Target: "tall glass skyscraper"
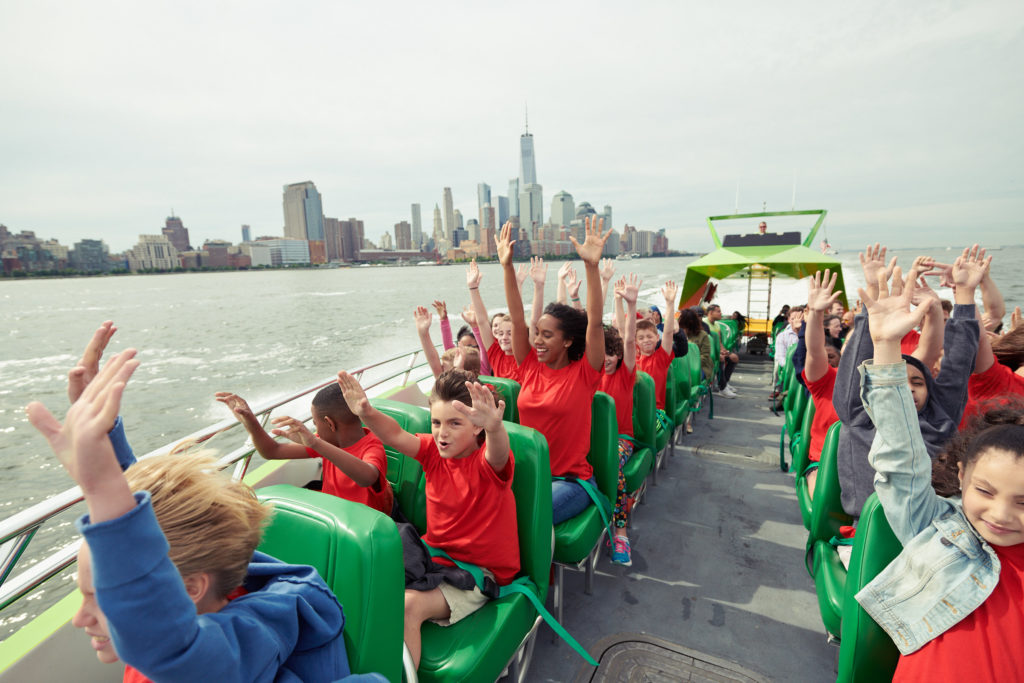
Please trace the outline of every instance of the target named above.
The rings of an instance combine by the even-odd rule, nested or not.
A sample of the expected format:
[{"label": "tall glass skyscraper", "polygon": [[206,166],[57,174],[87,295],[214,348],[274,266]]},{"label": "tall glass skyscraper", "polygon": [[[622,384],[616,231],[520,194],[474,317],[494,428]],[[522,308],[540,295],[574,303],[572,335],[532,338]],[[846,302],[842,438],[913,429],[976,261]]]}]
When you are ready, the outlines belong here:
[{"label": "tall glass skyscraper", "polygon": [[310,181],[301,182],[284,186],[283,204],[285,223],[285,236],[292,239],[311,240],[324,240],[324,235],[322,199],[314,184]]},{"label": "tall glass skyscraper", "polygon": [[508,196],[508,201],[509,205],[508,210],[508,216],[519,216],[519,193],[520,183],[518,178],[509,179]]},{"label": "tall glass skyscraper", "polygon": [[524,187],[533,184],[537,184],[534,151],[533,136],[529,133],[527,128],[526,132],[520,137],[520,187]]}]

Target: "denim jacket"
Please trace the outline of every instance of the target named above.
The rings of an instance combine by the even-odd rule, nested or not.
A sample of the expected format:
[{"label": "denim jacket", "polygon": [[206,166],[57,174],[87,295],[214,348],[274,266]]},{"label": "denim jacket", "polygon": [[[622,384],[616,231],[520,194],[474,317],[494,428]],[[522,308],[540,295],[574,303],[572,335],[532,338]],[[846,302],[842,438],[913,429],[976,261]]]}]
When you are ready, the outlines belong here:
[{"label": "denim jacket", "polygon": [[855,596],[868,614],[888,633],[902,654],[912,653],[977,609],[991,594],[999,578],[1000,562],[993,549],[979,535],[969,523],[958,500],[941,498],[931,489],[931,461],[920,432],[917,413],[907,379],[905,362],[877,366],[868,361],[861,365],[863,403],[877,430],[868,458],[876,473],[873,485],[894,534],[904,546],[903,552]]}]

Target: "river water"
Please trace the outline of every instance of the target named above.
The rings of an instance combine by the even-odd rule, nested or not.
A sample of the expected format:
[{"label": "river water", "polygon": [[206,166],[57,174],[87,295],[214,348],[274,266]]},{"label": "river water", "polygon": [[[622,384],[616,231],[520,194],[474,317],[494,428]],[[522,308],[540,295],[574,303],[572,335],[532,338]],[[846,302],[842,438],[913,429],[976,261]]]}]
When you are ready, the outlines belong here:
[{"label": "river water", "polygon": [[[453,316],[468,302],[463,266],[440,266],[229,272],[0,282],[0,320],[4,321],[0,357],[0,517],[5,517],[72,485],[59,464],[24,416],[24,405],[40,399],[60,417],[66,408],[66,376],[99,323],[110,318],[119,328],[109,349],[138,348],[141,363],[125,394],[122,409],[131,443],[137,454],[145,453],[230,416],[213,397],[215,391],[234,391],[255,403],[286,394],[329,377],[341,369],[350,369],[418,348],[412,317],[413,308],[437,298],[446,300]],[[656,288],[667,279],[675,279],[681,287],[689,257],[616,261],[617,274],[636,272],[643,281],[641,303],[663,305]],[[0,640],[66,592],[71,579],[67,572],[36,597],[15,604],[0,617]],[[1024,283],[1012,275],[1024,268],[1024,248],[1009,248],[995,253],[993,273],[1009,304],[1024,302]],[[27,563],[66,544],[73,536],[71,521],[82,510],[76,509],[40,532],[22,563]],[[497,264],[483,264],[481,293],[492,312],[504,306],[501,272]],[[719,299],[726,312],[746,309],[746,284],[728,279],[720,286]],[[805,283],[781,279],[775,281],[772,308],[805,300]],[[840,254],[852,301],[862,278],[855,252]],[[547,300],[554,299],[555,269],[561,264],[553,262],[548,274]],[[924,252],[947,261],[957,252],[931,250]],[[897,252],[906,266],[916,253]],[[524,299],[530,301],[532,285],[525,285]],[[432,329],[435,341],[441,341],[436,321]]]}]

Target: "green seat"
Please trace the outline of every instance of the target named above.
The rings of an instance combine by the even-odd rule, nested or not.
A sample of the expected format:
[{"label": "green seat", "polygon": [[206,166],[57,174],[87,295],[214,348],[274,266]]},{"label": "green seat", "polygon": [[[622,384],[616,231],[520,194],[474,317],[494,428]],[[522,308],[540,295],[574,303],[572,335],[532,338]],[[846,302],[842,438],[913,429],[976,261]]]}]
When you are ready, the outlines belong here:
[{"label": "green seat", "polygon": [[792,362],[792,358],[796,349],[796,345],[792,345],[788,352],[786,365],[781,369],[782,375],[782,386],[785,392],[785,397],[783,403],[783,412],[784,422],[780,432],[780,468],[783,472],[790,470],[785,458],[786,436],[789,435],[791,440],[790,449],[792,454],[793,448],[793,442],[797,437],[802,421],[803,414],[808,396],[806,390],[796,377]]},{"label": "green seat", "polygon": [[[583,568],[586,572],[585,593],[591,594],[594,569],[602,542],[606,534],[606,527],[601,514],[595,505],[591,504],[575,517],[562,522],[555,527],[554,561],[556,565],[554,593],[555,618],[562,623],[563,591],[563,575],[566,568],[578,570]],[[617,426],[613,401],[607,393],[597,391],[592,402],[592,416],[590,449],[587,458],[593,468],[598,490],[613,504],[617,493],[618,467],[617,442]]]},{"label": "green seat", "polygon": [[385,515],[364,505],[319,492],[282,484],[263,488],[259,492],[260,500],[273,504],[274,514],[258,549],[285,562],[310,565],[316,568],[343,606],[345,618],[344,637],[352,673],[381,673],[394,683],[402,681],[404,593],[404,577],[401,542],[393,521]]},{"label": "green seat", "polygon": [[[425,503],[426,499],[425,486],[422,469],[418,462],[389,447],[385,447],[388,461],[387,479],[391,482],[399,507],[408,520],[415,525],[422,535],[426,529]],[[429,410],[425,408],[387,399],[373,398],[370,402],[378,410],[396,420],[403,430],[413,434],[432,433]]]},{"label": "green seat", "polygon": [[738,321],[730,319],[723,319],[719,321],[719,328],[722,332],[723,336],[722,342],[724,347],[730,351],[734,351],[739,335]]},{"label": "green seat", "polygon": [[842,616],[847,580],[847,572],[840,559],[837,550],[826,540],[817,540],[813,546],[813,565],[814,579],[820,615],[826,631],[834,636],[841,632]]},{"label": "green seat", "polygon": [[803,523],[806,529],[810,529],[810,515],[813,502],[810,498],[807,482],[808,469],[812,464],[809,458],[810,452],[810,440],[811,428],[816,411],[813,401],[809,400],[805,403],[799,434],[794,440],[792,459],[792,471],[796,474],[795,486]]},{"label": "green seat", "polygon": [[[692,413],[699,412],[703,404],[703,399],[706,395],[713,402],[709,380],[701,377],[700,349],[695,343],[689,342],[687,355],[683,358],[687,363],[689,370],[690,387],[689,408]],[[710,415],[713,416],[713,403],[710,409]]]},{"label": "green seat", "polygon": [[[428,622],[422,626],[422,654],[418,674],[420,681],[496,681],[507,665],[510,669],[510,680],[519,680],[519,668],[527,664],[540,617],[528,599],[522,594],[513,594],[489,602],[480,609],[452,626],[442,627]],[[551,564],[552,509],[550,467],[546,439],[533,429],[505,422],[515,460],[515,472],[512,487],[516,500],[521,574],[530,577],[541,604],[546,600]]]},{"label": "green seat", "polygon": [[891,680],[899,657],[899,651],[884,630],[864,611],[854,596],[902,552],[902,546],[893,533],[876,495],[872,494],[865,503],[858,523],[843,603],[838,683],[855,683]]},{"label": "green seat", "polygon": [[830,540],[840,535],[840,527],[852,524],[852,518],[843,511],[838,473],[837,454],[841,423],[837,422],[829,428],[823,445],[810,518],[808,545],[812,557],[808,569],[814,579],[820,612],[827,631],[835,636],[840,634],[847,572]]},{"label": "green seat", "polygon": [[505,410],[503,420],[519,424],[519,416],[517,404],[520,387],[519,383],[511,379],[484,375],[480,375],[478,380],[482,383],[489,384],[495,387],[505,402]]},{"label": "green seat", "polygon": [[718,386],[719,378],[721,371],[721,353],[722,343],[718,335],[712,332],[709,335],[711,350],[711,355],[713,363],[712,377],[708,379],[712,389]]},{"label": "green seat", "polygon": [[633,392],[633,419],[634,445],[633,452],[623,467],[627,492],[632,493],[640,491],[654,466],[655,456],[653,449],[656,421],[654,415],[655,406],[654,393],[654,382],[650,375],[639,370],[636,374]]},{"label": "green seat", "polygon": [[675,413],[672,417],[675,424],[678,428],[683,425],[690,410],[691,391],[689,366],[685,357],[673,359],[670,368],[675,384],[676,401],[675,406]]}]

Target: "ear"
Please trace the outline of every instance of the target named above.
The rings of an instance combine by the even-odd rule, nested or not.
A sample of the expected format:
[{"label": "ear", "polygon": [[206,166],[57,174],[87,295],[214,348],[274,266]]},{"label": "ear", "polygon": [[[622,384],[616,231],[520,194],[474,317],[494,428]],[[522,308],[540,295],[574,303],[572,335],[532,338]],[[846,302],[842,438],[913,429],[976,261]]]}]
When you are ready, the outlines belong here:
[{"label": "ear", "polygon": [[959,462],[957,463],[958,470],[958,478],[960,485],[961,490],[963,489],[965,470],[963,463]]},{"label": "ear", "polygon": [[335,421],[332,417],[328,416],[324,416],[324,422],[328,425],[332,432],[337,430],[337,425]]},{"label": "ear", "polygon": [[185,587],[190,599],[198,606],[210,592],[212,585],[212,578],[210,574],[205,572],[198,572],[183,578]]}]

